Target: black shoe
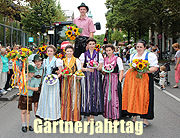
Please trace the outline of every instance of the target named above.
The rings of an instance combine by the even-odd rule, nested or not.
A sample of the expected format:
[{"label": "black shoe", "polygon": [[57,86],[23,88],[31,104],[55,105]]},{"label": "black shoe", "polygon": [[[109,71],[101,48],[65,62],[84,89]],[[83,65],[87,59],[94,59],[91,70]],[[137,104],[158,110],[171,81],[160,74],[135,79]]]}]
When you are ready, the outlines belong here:
[{"label": "black shoe", "polygon": [[29,126],[29,131],[33,131],[35,130],[31,127],[33,126]]},{"label": "black shoe", "polygon": [[22,130],[25,134],[27,132],[27,128],[28,127],[24,126],[23,125]]}]

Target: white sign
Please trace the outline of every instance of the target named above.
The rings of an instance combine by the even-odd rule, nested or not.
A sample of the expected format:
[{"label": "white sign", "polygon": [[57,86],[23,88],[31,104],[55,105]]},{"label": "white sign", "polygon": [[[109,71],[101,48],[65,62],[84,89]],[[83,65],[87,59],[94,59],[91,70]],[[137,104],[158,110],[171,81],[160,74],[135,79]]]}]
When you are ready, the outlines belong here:
[{"label": "white sign", "polygon": [[48,30],[48,34],[54,34],[54,30]]}]

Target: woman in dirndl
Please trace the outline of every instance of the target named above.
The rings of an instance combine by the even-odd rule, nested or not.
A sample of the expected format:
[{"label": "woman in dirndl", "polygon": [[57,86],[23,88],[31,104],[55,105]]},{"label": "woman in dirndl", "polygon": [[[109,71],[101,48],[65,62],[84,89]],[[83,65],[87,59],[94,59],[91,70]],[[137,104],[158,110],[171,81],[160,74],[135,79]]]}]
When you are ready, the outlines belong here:
[{"label": "woman in dirndl", "polygon": [[[143,117],[143,128],[147,127],[149,124],[147,119],[152,120],[154,117],[154,89],[153,72],[157,71],[158,67],[158,62],[157,57],[154,53],[150,53],[145,51],[146,47],[146,42],[144,39],[140,39],[137,43],[136,49],[138,53],[131,55],[130,60],[130,62],[135,59],[141,59],[146,60],[150,63],[150,67],[149,70],[144,73],[139,73],[131,68],[127,71],[123,87],[122,100],[122,110],[125,110],[131,116],[133,116],[133,123],[135,123],[138,114],[142,119]],[[135,77],[138,75],[136,74],[142,75],[142,79]]]},{"label": "woman in dirndl", "polygon": [[[60,95],[59,78],[56,83],[52,85],[48,85],[44,78],[43,82],[40,95],[37,112],[36,111],[36,116],[42,119],[47,119],[52,121],[57,120],[59,120],[61,116],[60,105]],[[55,69],[59,69],[57,71],[59,74],[61,70],[62,69],[60,65],[61,59],[59,59],[55,58],[56,49],[53,45],[49,45],[46,49],[47,50],[48,58],[43,61],[44,69],[44,73],[45,75],[54,74],[55,76]]]},{"label": "woman in dirndl", "polygon": [[[96,40],[94,38],[90,38],[87,40],[87,44],[88,50],[84,53],[82,53],[79,59],[80,59],[82,66],[82,71],[84,72],[85,76],[85,82],[81,81],[82,90],[81,101],[81,115],[89,116],[87,118],[87,119],[90,124],[90,120],[94,122],[94,116],[96,116],[102,114],[103,114],[103,99],[104,99],[102,91],[102,75],[100,71],[102,70],[103,62],[104,60],[101,53],[99,53],[94,49],[96,44]],[[96,68],[91,68],[87,67],[87,63],[92,60],[97,61],[99,64],[100,65]]]},{"label": "woman in dirndl", "polygon": [[[124,71],[122,60],[120,57],[116,56],[113,54],[115,47],[111,44],[107,44],[106,46],[105,44],[105,49],[106,53],[108,56],[104,58],[103,74],[104,74],[103,84],[104,102],[104,111],[103,116],[111,121],[114,120],[114,122],[121,118],[121,114],[122,100],[121,87],[121,83],[123,75],[123,69]],[[105,67],[108,67],[111,66],[110,71],[105,70]]]},{"label": "woman in dirndl", "polygon": [[61,118],[62,120],[71,121],[78,121],[81,119],[80,114],[81,90],[80,81],[74,76],[73,75],[76,71],[81,70],[81,63],[79,59],[74,57],[73,55],[74,51],[74,49],[72,45],[67,45],[65,49],[66,54],[66,58],[64,58],[61,62],[62,69],[66,68],[69,69],[72,75],[68,76],[62,75],[61,95]]}]

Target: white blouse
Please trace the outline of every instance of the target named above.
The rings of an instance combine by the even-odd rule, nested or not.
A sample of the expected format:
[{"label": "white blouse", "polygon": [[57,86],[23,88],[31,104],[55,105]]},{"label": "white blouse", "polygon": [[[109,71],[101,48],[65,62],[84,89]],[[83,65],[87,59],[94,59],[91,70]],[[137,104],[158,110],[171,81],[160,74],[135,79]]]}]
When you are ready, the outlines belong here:
[{"label": "white blouse", "polygon": [[[159,67],[158,62],[157,56],[153,53],[151,51],[148,55],[148,63],[149,61],[151,68],[152,66],[155,67]],[[142,55],[141,57],[137,57],[137,53],[138,54],[137,52],[135,55],[133,53],[130,57],[130,62],[135,59],[145,59],[146,53],[148,52],[145,51]],[[135,56],[132,58],[133,54]]]},{"label": "white blouse", "polygon": [[[117,63],[119,70],[119,71],[124,70],[122,59],[119,57],[117,59]],[[104,65],[103,66],[104,68]]]},{"label": "white blouse", "polygon": [[[81,63],[79,59],[77,58],[76,57],[77,70],[81,70]],[[63,60],[61,60],[60,65],[61,67],[62,65],[62,69],[64,69],[63,64]],[[71,58],[68,58],[68,65],[70,62]]]},{"label": "white blouse", "polygon": [[[104,62],[104,59],[101,53],[99,53],[99,63],[103,63]],[[84,63],[84,60],[85,60],[84,53],[81,54],[79,58],[80,59],[81,63]],[[88,61],[90,60],[89,57],[87,56],[87,59]],[[95,58],[97,58],[95,57]],[[97,59],[96,60],[97,60]]]},{"label": "white blouse", "polygon": [[[62,60],[60,58],[56,58],[58,59],[54,62],[56,62],[56,67],[60,67],[62,65],[60,65]],[[46,60],[48,59],[44,59],[43,62],[43,67],[45,64],[45,60]]]}]

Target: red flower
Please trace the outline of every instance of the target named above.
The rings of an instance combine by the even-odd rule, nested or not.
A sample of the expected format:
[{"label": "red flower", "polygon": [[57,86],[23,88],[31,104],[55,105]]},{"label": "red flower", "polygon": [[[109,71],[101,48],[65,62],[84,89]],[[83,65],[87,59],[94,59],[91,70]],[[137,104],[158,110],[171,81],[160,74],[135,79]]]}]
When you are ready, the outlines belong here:
[{"label": "red flower", "polygon": [[72,30],[72,27],[69,28]]},{"label": "red flower", "polygon": [[99,50],[101,49],[97,49],[97,52],[101,51]]},{"label": "red flower", "polygon": [[68,69],[65,73],[65,74],[69,74],[69,73]]}]

